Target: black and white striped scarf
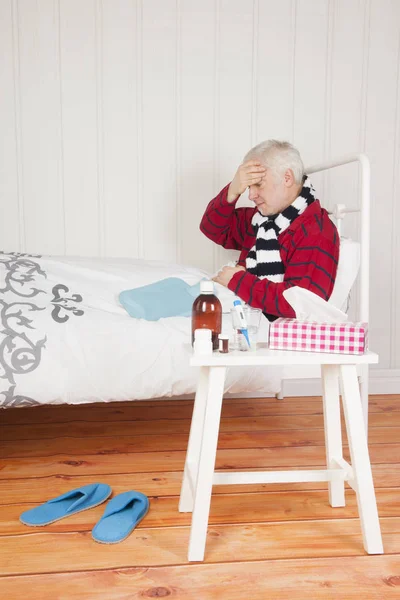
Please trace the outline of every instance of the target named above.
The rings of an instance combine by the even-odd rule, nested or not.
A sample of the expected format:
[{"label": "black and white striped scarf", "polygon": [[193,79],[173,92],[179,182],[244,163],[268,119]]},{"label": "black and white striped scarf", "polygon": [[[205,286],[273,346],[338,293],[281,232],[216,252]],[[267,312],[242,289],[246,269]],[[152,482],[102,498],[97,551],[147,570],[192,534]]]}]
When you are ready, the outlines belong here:
[{"label": "black and white striped scarf", "polygon": [[315,191],[308,177],[306,177],[300,194],[293,203],[277,215],[268,216],[264,216],[257,210],[252,219],[252,223],[256,236],[256,242],[249,252],[246,259],[246,270],[251,273],[262,279],[266,278],[273,282],[282,282],[284,278],[284,266],[281,259],[278,238],[279,234],[286,230],[295,219],[306,210],[306,209],[315,199]]}]

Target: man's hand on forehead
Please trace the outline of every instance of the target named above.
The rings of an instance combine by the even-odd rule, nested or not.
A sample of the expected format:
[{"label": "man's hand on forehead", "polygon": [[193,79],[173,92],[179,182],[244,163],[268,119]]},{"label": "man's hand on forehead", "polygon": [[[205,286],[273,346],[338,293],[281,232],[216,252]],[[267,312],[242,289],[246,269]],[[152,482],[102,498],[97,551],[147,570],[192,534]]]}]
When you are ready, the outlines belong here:
[{"label": "man's hand on forehead", "polygon": [[266,169],[259,160],[253,159],[246,162],[240,165],[229,187],[227,198],[228,203],[234,202],[249,186],[261,183],[266,173]]}]

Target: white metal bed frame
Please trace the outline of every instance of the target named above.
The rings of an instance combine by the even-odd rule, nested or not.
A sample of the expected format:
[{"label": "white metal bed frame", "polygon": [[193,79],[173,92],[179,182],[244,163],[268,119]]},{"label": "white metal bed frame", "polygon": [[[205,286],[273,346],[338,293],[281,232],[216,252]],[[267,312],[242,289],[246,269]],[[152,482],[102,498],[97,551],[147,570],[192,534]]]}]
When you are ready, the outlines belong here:
[{"label": "white metal bed frame", "polygon": [[[361,204],[359,209],[347,210],[344,204],[336,204],[332,214],[336,218],[339,235],[341,231],[341,220],[349,213],[361,212],[360,235],[361,256],[358,278],[360,285],[360,294],[357,309],[357,321],[369,322],[369,266],[370,244],[370,163],[368,157],[362,154],[349,155],[336,159],[317,164],[306,168],[306,173],[310,174],[338,167],[355,162],[359,162],[361,169]],[[302,367],[284,368],[281,385],[281,391],[276,395],[281,400],[284,396],[284,380],[289,379],[311,379],[320,378],[320,367]],[[368,427],[368,382],[369,372],[368,365],[361,365],[358,370],[364,420],[366,428]]]}]

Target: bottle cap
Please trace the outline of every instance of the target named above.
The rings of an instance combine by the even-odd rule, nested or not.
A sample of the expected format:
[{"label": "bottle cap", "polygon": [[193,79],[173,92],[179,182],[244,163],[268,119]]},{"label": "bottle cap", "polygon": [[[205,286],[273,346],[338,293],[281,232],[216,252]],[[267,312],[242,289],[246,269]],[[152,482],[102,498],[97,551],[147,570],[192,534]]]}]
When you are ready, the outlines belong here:
[{"label": "bottle cap", "polygon": [[193,348],[196,355],[206,355],[212,354],[213,350],[212,337],[212,333],[210,329],[196,329],[194,333],[194,341]]},{"label": "bottle cap", "polygon": [[205,280],[200,282],[200,292],[203,293],[214,293],[214,285],[212,281],[209,281]]},{"label": "bottle cap", "polygon": [[233,304],[234,306],[241,305],[241,301],[239,300],[234,300]]},{"label": "bottle cap", "polygon": [[223,334],[219,334],[218,337],[218,339],[225,340],[229,340],[229,335]]},{"label": "bottle cap", "polygon": [[207,329],[203,328],[205,329],[196,329],[194,334],[195,340],[204,341],[211,341],[212,335],[211,329]]}]

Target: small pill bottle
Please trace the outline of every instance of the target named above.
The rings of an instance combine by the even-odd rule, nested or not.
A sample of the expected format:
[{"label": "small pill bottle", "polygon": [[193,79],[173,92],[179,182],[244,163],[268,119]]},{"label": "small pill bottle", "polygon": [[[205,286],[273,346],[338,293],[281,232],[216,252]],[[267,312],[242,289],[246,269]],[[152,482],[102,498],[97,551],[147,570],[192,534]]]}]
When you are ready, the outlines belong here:
[{"label": "small pill bottle", "polygon": [[222,353],[228,353],[229,351],[229,335],[219,334],[218,338],[219,344],[219,352]]}]

